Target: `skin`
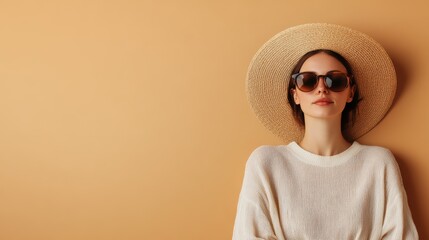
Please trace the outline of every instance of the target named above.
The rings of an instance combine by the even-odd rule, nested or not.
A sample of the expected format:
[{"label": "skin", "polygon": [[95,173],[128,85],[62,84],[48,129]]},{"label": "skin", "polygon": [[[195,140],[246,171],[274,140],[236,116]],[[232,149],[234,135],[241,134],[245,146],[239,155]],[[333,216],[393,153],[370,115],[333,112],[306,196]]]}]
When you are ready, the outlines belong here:
[{"label": "skin", "polygon": [[[300,105],[304,114],[305,124],[305,131],[303,139],[299,144],[303,149],[316,154],[326,156],[331,156],[342,152],[352,145],[344,139],[341,130],[341,114],[347,102],[351,102],[353,98],[354,88],[349,87],[341,92],[333,92],[326,88],[322,79],[319,79],[318,85],[313,91],[307,92],[303,92],[298,89],[292,90],[295,103]],[[347,73],[346,68],[335,58],[325,53],[319,53],[307,59],[301,67],[300,72],[307,72],[305,71],[315,72],[319,75],[323,75],[330,71],[335,70]]]}]

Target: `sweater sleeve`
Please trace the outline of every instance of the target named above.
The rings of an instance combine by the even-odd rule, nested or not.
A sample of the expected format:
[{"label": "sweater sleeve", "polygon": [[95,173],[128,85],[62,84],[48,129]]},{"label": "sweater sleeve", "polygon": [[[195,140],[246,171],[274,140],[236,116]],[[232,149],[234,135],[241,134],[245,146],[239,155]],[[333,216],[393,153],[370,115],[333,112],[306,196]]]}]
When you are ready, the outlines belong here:
[{"label": "sweater sleeve", "polygon": [[407,196],[403,184],[399,168],[392,154],[389,152],[391,160],[386,169],[386,199],[385,214],[382,229],[382,240],[395,240],[400,239],[413,240],[418,239],[418,234],[411,215],[407,200]]},{"label": "sweater sleeve", "polygon": [[260,155],[254,151],[247,162],[242,187],[239,198],[233,234],[233,240],[273,240],[278,238],[274,234],[273,228],[270,219],[270,215],[268,203],[265,193],[266,181],[266,174],[261,163]]}]

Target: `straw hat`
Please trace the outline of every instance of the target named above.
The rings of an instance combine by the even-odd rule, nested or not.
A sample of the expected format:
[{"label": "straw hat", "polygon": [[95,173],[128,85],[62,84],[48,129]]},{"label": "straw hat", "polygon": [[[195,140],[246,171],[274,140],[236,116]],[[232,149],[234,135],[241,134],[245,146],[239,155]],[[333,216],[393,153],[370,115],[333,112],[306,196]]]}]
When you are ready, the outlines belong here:
[{"label": "straw hat", "polygon": [[323,23],[311,23],[289,28],[277,34],[262,46],[256,54],[250,64],[247,75],[246,84],[247,96],[252,108],[263,125],[286,142],[297,141],[302,138],[304,130],[295,120],[287,99],[287,91],[292,69],[300,58],[307,52],[318,49],[329,49],[341,54],[350,64],[362,99],[359,103],[355,124],[347,129],[345,133],[348,139],[355,140],[375,127],[385,115],[390,107],[394,98],[396,90],[396,76],[393,64],[387,53],[380,44],[370,37],[362,33],[343,26]]}]

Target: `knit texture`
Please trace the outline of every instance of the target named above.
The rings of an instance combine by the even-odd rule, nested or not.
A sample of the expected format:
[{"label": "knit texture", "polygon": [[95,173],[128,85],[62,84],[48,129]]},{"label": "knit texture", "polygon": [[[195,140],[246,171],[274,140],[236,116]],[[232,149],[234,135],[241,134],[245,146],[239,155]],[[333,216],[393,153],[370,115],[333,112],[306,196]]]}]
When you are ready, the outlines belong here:
[{"label": "knit texture", "polygon": [[287,145],[277,146],[263,146],[256,149],[249,158],[246,164],[245,174],[239,200],[233,235],[234,240],[274,239],[281,240],[285,239],[314,240],[389,239],[419,239],[408,205],[406,195],[398,166],[392,154],[388,149],[372,146],[367,146],[354,142],[345,152],[332,156],[319,156],[302,149],[295,141]]}]

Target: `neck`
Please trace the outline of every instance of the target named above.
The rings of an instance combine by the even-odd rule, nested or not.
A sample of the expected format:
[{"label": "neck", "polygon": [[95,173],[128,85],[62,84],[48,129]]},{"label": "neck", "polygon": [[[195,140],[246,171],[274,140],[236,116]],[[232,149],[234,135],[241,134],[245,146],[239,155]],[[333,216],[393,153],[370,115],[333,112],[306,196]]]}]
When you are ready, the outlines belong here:
[{"label": "neck", "polygon": [[331,156],[340,153],[344,151],[352,144],[345,140],[342,134],[341,127],[341,118],[330,119],[328,120],[324,119],[305,117],[305,133],[303,138],[299,145],[304,149],[315,154],[325,156]]}]

